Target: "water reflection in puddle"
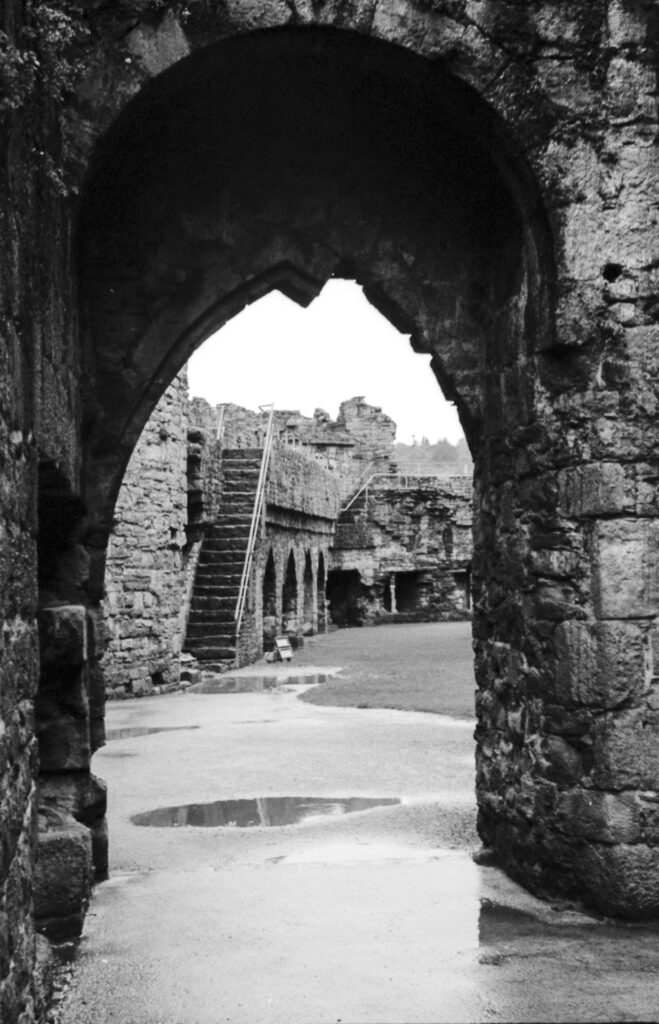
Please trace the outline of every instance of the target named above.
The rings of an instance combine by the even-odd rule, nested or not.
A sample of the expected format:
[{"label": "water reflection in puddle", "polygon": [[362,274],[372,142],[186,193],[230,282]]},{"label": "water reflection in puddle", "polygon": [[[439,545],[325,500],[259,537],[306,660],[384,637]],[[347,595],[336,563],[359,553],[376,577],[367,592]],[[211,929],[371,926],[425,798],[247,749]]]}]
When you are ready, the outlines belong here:
[{"label": "water reflection in puddle", "polygon": [[401,800],[397,798],[331,798],[272,797],[266,798],[229,800],[161,808],[135,815],[130,819],[134,825],[157,827],[174,827],[188,825],[198,827],[274,827],[304,823],[318,817],[336,816],[368,810],[375,807],[401,804]]},{"label": "water reflection in puddle", "polygon": [[212,675],[193,685],[188,688],[188,693],[205,694],[244,693],[270,691],[282,686],[297,685],[311,685],[324,683],[335,677],[336,673],[320,673],[316,672],[307,674],[269,674],[242,676]]},{"label": "water reflection in puddle", "polygon": [[131,727],[112,729],[106,730],[105,737],[107,741],[118,740],[138,737],[155,733],[199,729],[196,724],[191,726],[165,727]]}]

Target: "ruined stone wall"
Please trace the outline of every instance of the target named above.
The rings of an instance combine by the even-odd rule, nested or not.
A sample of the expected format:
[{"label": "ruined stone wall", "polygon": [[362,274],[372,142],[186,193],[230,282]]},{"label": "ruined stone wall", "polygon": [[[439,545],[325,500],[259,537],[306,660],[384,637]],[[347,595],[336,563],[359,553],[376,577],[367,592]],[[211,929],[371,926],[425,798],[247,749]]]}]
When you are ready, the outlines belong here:
[{"label": "ruined stone wall", "polygon": [[285,446],[280,445],[273,449],[270,462],[266,490],[266,503],[269,515],[271,507],[281,508],[332,522],[338,517],[340,505],[340,480],[307,454]]},{"label": "ruined stone wall", "polygon": [[187,377],[182,373],[165,392],[143,432],[128,465],[115,511],[115,522],[108,551],[104,611],[108,634],[108,642],[103,662],[104,674],[109,691],[116,695],[147,692],[156,687],[178,684],[179,678],[179,658],[182,642],[185,583],[184,546],[186,542],[187,505],[188,419]]},{"label": "ruined stone wall", "polygon": [[359,572],[359,587],[348,600],[351,621],[432,621],[468,618],[470,606],[469,581],[472,553],[472,482],[467,478],[405,477],[393,475],[374,479],[367,489],[339,519],[330,558],[330,568],[336,589],[337,605],[333,617],[337,623],[345,624],[347,610],[340,594],[340,579],[335,573]]},{"label": "ruined stone wall", "polygon": [[371,474],[392,471],[392,452],[396,429],[395,422],[379,408],[368,404],[362,397],[355,397],[341,403],[337,419],[333,421],[323,409],[316,409],[313,417],[304,417],[298,412],[276,412],[279,439],[293,448],[299,446],[337,476],[339,482],[342,500],[349,498]]},{"label": "ruined stone wall", "polygon": [[[265,538],[260,546],[255,577],[260,590],[257,594],[257,615],[254,628],[262,630],[262,650],[269,651],[274,647],[274,635],[285,635],[297,639],[325,631],[327,624],[325,609],[325,582],[319,575],[319,564],[328,565],[333,523],[307,518],[296,518],[294,524],[280,513],[275,517],[268,515]],[[271,556],[274,567],[275,581],[274,608],[268,609],[265,579],[267,562]],[[295,587],[292,594],[287,584],[293,558]]]},{"label": "ruined stone wall", "polygon": [[[340,505],[340,487],[338,479],[315,460],[308,450],[278,444],[272,452],[267,483],[263,533],[259,537],[256,549],[251,594],[250,618],[245,622],[240,648],[256,657],[273,648],[273,636],[283,634],[298,638],[325,629],[324,579],[320,598],[318,570],[320,557],[326,567]],[[270,558],[272,562],[274,594],[268,599],[265,569]],[[293,592],[290,585],[291,575],[294,579]]]},{"label": "ruined stone wall", "polygon": [[200,539],[203,534],[203,528],[217,516],[221,503],[222,478],[221,471],[221,454],[222,440],[217,438],[217,410],[212,408],[205,400],[195,397],[188,403],[186,412],[188,425],[187,438],[187,538],[190,544]]},{"label": "ruined stone wall", "polygon": [[[53,490],[72,499],[80,487],[80,384],[82,373],[76,315],[71,223],[75,200],[69,191],[67,169],[72,162],[63,142],[63,94],[75,77],[66,52],[70,23],[66,16],[54,26],[47,5],[6,0],[0,12],[0,377],[0,759],[0,1020],[7,1021],[40,1019],[47,985],[47,953],[35,942],[33,882],[37,840],[38,764],[34,703],[40,672],[37,612],[39,582],[41,605],[63,603],[66,599],[57,586],[70,577],[63,565],[74,544],[73,536],[82,510],[75,502],[52,502]],[[62,704],[74,699],[64,676],[52,712],[62,719]],[[89,715],[86,704],[81,710],[89,744]],[[54,489],[39,484],[56,477]],[[72,654],[63,643],[63,657]],[[95,653],[88,644],[84,656]]]},{"label": "ruined stone wall", "polygon": [[[46,466],[39,521],[44,602],[83,608],[85,556],[93,569],[88,597],[100,594],[105,548],[118,482],[154,402],[201,338],[271,287],[307,303],[332,274],[352,272],[387,315],[410,331],[459,409],[474,452],[477,478],[475,631],[479,690],[478,777],[481,834],[513,874],[535,889],[581,896],[610,913],[658,913],[659,848],[653,807],[659,787],[655,672],[647,657],[659,610],[656,582],[657,310],[656,216],[657,6],[645,0],[426,2],[415,0],[314,4],[238,0],[230,5],[44,4],[7,0],[2,11],[2,116],[1,393],[3,632],[2,716],[11,771],[0,795],[6,849],[0,879],[10,952],[0,960],[2,1013],[12,1024],[32,998],[31,858],[34,816],[32,701],[37,675],[35,528],[38,465]],[[63,686],[43,694],[52,740],[59,722],[87,722],[89,751],[102,739],[102,688],[98,680],[93,616],[88,616],[84,674],[77,674],[78,643],[61,659]],[[81,547],[78,467],[82,442],[89,527]],[[292,147],[295,132],[261,130],[276,124],[314,125],[311,147]],[[351,118],[332,136],[338,87],[346,87]],[[269,153],[240,163],[265,137],[287,149]],[[80,393],[83,345],[77,334],[78,316],[84,324],[84,413]],[[309,73],[305,89],[292,65],[300,57]],[[89,778],[88,756],[79,747],[80,776]],[[228,94],[236,117],[223,119]],[[250,90],[233,87],[248,73]],[[86,699],[75,699],[81,677]]]}]

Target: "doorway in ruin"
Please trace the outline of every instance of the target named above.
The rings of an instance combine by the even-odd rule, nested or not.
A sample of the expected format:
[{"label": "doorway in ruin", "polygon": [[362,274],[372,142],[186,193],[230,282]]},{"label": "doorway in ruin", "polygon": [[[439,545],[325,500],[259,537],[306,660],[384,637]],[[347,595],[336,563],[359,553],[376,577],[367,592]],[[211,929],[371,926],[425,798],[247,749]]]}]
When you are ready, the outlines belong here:
[{"label": "doorway in ruin", "polygon": [[266,652],[274,650],[274,641],[277,634],[277,581],[274,557],[272,549],[270,548],[263,576],[262,592],[263,606],[263,648]]},{"label": "doorway in ruin", "polygon": [[358,570],[330,570],[327,575],[327,598],[329,618],[332,623],[337,626],[362,626],[364,617],[362,606],[362,583],[361,576]]},{"label": "doorway in ruin", "polygon": [[[81,206],[79,245],[86,352],[90,368],[85,417],[85,496],[90,512],[89,539],[93,594],[102,594],[105,551],[117,489],[130,452],[159,395],[197,347],[246,306],[275,289],[306,306],[332,277],[358,281],[370,302],[427,356],[441,388],[456,405],[474,461],[478,502],[473,577],[478,683],[487,692],[498,671],[496,660],[505,647],[509,661],[541,674],[552,670],[529,591],[535,587],[529,523],[539,507],[527,460],[531,444],[542,444],[551,412],[537,388],[558,389],[565,368],[550,356],[553,336],[553,270],[551,237],[539,189],[513,133],[478,90],[485,87],[474,53],[470,85],[446,66],[389,41],[370,39],[365,33],[309,26],[249,32],[202,47],[160,74],[121,111],[96,146]],[[518,746],[496,743],[496,720],[481,700],[477,743],[491,751],[495,764],[480,763],[481,831],[513,863],[518,849],[549,857],[532,821],[509,813],[493,791],[507,772],[519,782],[526,768]],[[360,574],[326,576],[333,614],[358,618]],[[284,629],[298,630],[297,573],[289,558],[282,590]],[[511,707],[527,700],[525,693],[510,693]],[[543,468],[555,458],[549,441]]]},{"label": "doorway in ruin", "polygon": [[326,589],[326,582],[325,561],[323,552],[321,551],[318,556],[317,577],[317,604],[318,626],[318,632],[323,633],[327,631],[328,622],[327,619],[327,607],[328,603]]},{"label": "doorway in ruin", "polygon": [[311,553],[308,549],[305,554],[303,581],[303,605],[301,631],[303,635],[310,635],[315,632],[314,625],[315,614],[314,613],[314,582],[311,557]]},{"label": "doorway in ruin", "polygon": [[282,591],[282,631],[290,636],[296,637],[299,631],[298,602],[298,589],[297,572],[294,553],[292,550],[288,557]]}]

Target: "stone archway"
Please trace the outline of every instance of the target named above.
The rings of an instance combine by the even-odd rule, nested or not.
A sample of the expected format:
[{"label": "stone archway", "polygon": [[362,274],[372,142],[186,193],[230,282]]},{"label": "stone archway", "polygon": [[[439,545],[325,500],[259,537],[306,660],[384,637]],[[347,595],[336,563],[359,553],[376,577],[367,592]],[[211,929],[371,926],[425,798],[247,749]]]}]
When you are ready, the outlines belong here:
[{"label": "stone archway", "polygon": [[325,558],[324,554],[321,550],[318,555],[318,559],[316,576],[317,596],[318,632],[323,633],[327,631],[327,606],[326,583]]},{"label": "stone archway", "polygon": [[282,590],[282,631],[290,636],[296,636],[299,630],[298,587],[297,572],[294,553],[291,549],[287,562]]},{"label": "stone archway", "polygon": [[263,647],[264,651],[268,652],[274,650],[274,640],[277,633],[277,581],[274,557],[272,549],[270,549],[264,570],[262,583]]},{"label": "stone archway", "polygon": [[[474,459],[477,505],[473,575],[477,682],[479,832],[510,872],[537,890],[577,894],[618,913],[643,913],[656,906],[652,879],[659,865],[634,812],[622,832],[613,824],[629,813],[619,788],[654,783],[651,749],[642,778],[630,777],[618,752],[623,737],[641,735],[641,653],[653,613],[641,602],[622,609],[605,568],[623,543],[646,550],[647,527],[610,524],[628,508],[625,471],[603,435],[588,449],[585,422],[601,412],[590,361],[574,353],[584,342],[574,317],[562,317],[557,341],[554,255],[543,197],[522,151],[539,127],[520,114],[520,92],[509,95],[514,131],[478,93],[484,69],[475,69],[473,52],[462,77],[398,45],[332,29],[307,26],[246,35],[209,46],[162,74],[129,105],[96,148],[82,208],[80,247],[89,362],[93,370],[87,404],[85,487],[91,515],[92,586],[101,587],[105,540],[119,478],[135,438],[160,391],[197,344],[246,304],[276,286],[306,304],[332,275],[354,277],[374,304],[431,356],[433,368],[446,394],[456,402]],[[575,418],[561,398],[568,387],[581,412]],[[596,791],[597,825],[582,825]],[[536,118],[550,122],[555,112],[538,100]],[[620,690],[632,694],[632,714],[620,710]],[[592,344],[607,347],[606,331]]]},{"label": "stone archway", "polygon": [[[359,278],[376,304],[428,351],[447,394],[457,400],[477,464],[478,513],[474,570],[474,630],[478,684],[478,781],[481,833],[510,871],[534,889],[579,895],[610,912],[636,916],[658,912],[659,858],[655,808],[659,786],[656,648],[657,421],[656,130],[657,19],[648,3],[460,3],[419,0],[195,3],[29,4],[7,0],[2,45],[10,70],[1,126],[8,166],[0,184],[0,214],[7,242],[0,265],[6,357],[2,363],[3,585],[3,723],[10,755],[0,819],[10,838],[0,878],[16,954],[1,965],[4,1015],[17,1020],[34,994],[34,935],[30,924],[35,800],[32,707],[38,683],[36,514],[38,463],[53,465],[89,509],[88,650],[97,651],[93,603],[102,591],[104,549],[123,468],[151,408],[194,346],[247,302],[275,286],[306,303],[332,273]],[[279,138],[296,173],[289,183],[269,175],[268,155]],[[102,739],[102,685],[91,663],[95,707],[92,749]],[[331,181],[324,180],[312,158],[329,146]],[[266,197],[248,168],[259,165],[273,187]],[[308,108],[314,109],[313,133],[304,152]],[[54,591],[50,607],[69,600]]]},{"label": "stone archway", "polygon": [[310,635],[317,632],[317,613],[315,608],[314,593],[314,581],[311,556],[311,552],[307,550],[304,557],[303,588],[302,621],[302,629],[303,635]]}]

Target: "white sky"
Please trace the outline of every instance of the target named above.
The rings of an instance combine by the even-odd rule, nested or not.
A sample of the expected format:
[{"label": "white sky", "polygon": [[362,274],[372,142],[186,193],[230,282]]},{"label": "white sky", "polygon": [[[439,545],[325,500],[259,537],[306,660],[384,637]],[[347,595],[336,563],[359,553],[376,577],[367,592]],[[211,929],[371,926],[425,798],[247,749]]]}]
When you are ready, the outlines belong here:
[{"label": "white sky", "polygon": [[378,406],[397,423],[397,440],[407,442],[427,436],[432,443],[443,437],[454,443],[463,436],[455,408],[446,401],[429,366],[429,356],[413,353],[407,336],[400,334],[367,300],[357,283],[333,279],[306,310],[276,291],[249,306],[203,344],[188,363],[190,395],[206,398],[212,405],[229,401],[250,409],[273,402],[278,409],[296,409],[309,416],[319,406],[335,418],[341,401],[362,394],[368,403]]}]

